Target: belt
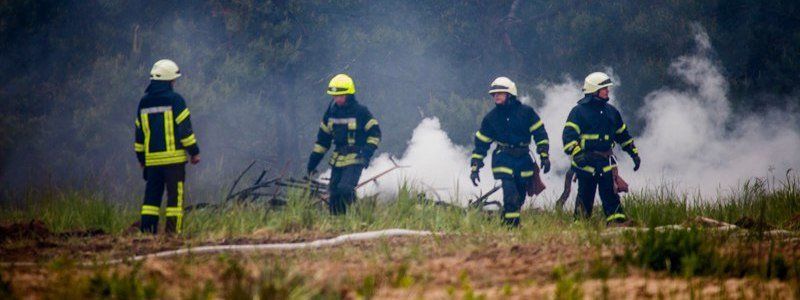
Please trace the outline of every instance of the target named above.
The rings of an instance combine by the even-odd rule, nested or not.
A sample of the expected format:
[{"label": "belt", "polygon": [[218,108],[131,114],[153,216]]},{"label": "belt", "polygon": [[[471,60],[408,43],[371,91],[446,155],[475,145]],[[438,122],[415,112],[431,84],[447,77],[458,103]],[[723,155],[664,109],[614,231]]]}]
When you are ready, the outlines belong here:
[{"label": "belt", "polygon": [[505,152],[513,156],[522,156],[527,154],[531,151],[530,150],[527,145],[523,146],[502,145],[498,145],[497,150],[499,152]]},{"label": "belt", "polygon": [[359,153],[361,148],[362,147],[356,146],[346,145],[348,146],[336,146],[335,152],[342,154],[357,153]]}]

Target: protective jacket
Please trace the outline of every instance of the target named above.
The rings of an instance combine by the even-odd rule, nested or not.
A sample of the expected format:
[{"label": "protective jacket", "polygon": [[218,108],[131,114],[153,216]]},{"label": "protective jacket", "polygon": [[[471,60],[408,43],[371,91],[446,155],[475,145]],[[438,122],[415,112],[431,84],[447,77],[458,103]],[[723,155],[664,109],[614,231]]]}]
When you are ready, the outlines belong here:
[{"label": "protective jacket", "polygon": [[530,177],[534,175],[535,165],[529,154],[529,147],[532,136],[536,144],[537,152],[542,158],[548,157],[549,147],[548,135],[540,118],[533,108],[520,102],[513,96],[509,95],[506,104],[497,106],[488,113],[482,121],[480,129],[475,134],[475,147],[472,154],[472,171],[476,171],[483,166],[483,162],[492,142],[498,144],[493,153],[492,164],[492,171],[495,179],[509,179],[515,177]]},{"label": "protective jacket", "polygon": [[633,157],[638,155],[638,150],[634,144],[634,140],[630,134],[618,110],[606,100],[600,98],[593,94],[587,94],[572,110],[569,115],[562,134],[565,152],[572,157],[572,166],[576,171],[596,175],[612,171],[617,166],[610,154],[615,143],[621,145],[622,149]]},{"label": "protective jacket", "polygon": [[381,132],[377,121],[366,107],[358,103],[353,95],[349,95],[344,105],[340,106],[334,104],[330,106],[324,115],[317,134],[317,139],[308,162],[308,170],[314,170],[333,143],[335,147],[329,163],[334,167],[343,167],[356,164],[367,164],[380,143]]},{"label": "protective jacket", "polygon": [[146,89],[146,95],[140,100],[135,121],[135,141],[134,146],[139,162],[147,167],[177,164],[187,163],[187,154],[196,156],[199,152],[196,138],[192,128],[189,111],[184,100],[179,94],[174,92],[168,81],[157,81],[153,80]]}]

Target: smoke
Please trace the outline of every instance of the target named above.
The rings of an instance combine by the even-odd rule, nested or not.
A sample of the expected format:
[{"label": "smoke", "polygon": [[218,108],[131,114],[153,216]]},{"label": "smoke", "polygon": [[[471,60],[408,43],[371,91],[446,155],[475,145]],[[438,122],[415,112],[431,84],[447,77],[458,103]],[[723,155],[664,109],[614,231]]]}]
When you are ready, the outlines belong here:
[{"label": "smoke", "polygon": [[[643,162],[640,170],[634,174],[629,156],[615,148],[622,176],[631,184],[632,189],[640,191],[667,186],[680,193],[700,194],[707,199],[735,188],[750,178],[767,176],[774,170],[781,172],[800,165],[800,157],[796,152],[800,147],[800,138],[795,117],[787,112],[773,111],[763,115],[733,115],[727,95],[728,85],[717,63],[711,59],[712,50],[708,35],[698,26],[695,33],[696,49],[694,53],[676,58],[670,66],[670,73],[685,84],[681,89],[664,87],[648,94],[644,100],[644,105],[632,115],[618,106],[630,125],[633,117],[643,118],[645,128],[630,128],[636,139]],[[428,191],[442,200],[462,204],[498,184],[492,178],[489,166],[481,171],[482,183],[474,188],[469,180],[469,163],[470,149],[453,143],[442,129],[437,118],[426,118],[416,128],[404,154],[395,161],[406,168],[389,174],[359,191],[362,195],[379,193],[382,197],[395,195],[403,183]],[[550,137],[553,171],[542,176],[548,188],[533,201],[528,199],[528,205],[538,206],[551,205],[562,191],[564,175],[569,167],[569,158],[562,151],[561,132],[568,113],[581,97],[580,82],[567,77],[561,83],[542,83],[535,87],[544,95],[541,99],[521,98],[523,102],[533,105],[542,118]],[[361,179],[369,178],[392,167],[388,154],[381,154],[365,172]],[[611,69],[607,69],[618,86],[621,82]],[[502,199],[501,193],[497,193],[491,198]],[[489,165],[491,156],[484,161]]]}]

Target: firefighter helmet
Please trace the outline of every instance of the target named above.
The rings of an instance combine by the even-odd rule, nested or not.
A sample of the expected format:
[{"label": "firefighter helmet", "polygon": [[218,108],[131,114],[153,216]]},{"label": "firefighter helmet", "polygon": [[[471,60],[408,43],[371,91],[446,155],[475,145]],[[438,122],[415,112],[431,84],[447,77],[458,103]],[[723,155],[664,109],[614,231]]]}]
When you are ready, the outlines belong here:
[{"label": "firefighter helmet", "polygon": [[167,81],[171,81],[176,79],[181,76],[180,70],[176,63],[171,60],[167,59],[163,59],[156,62],[153,66],[150,72],[150,80]]},{"label": "firefighter helmet", "polygon": [[517,96],[517,89],[515,83],[506,77],[497,77],[491,84],[489,94],[497,93],[501,92],[505,92],[513,96]]},{"label": "firefighter helmet", "polygon": [[338,74],[332,78],[327,89],[327,94],[336,96],[337,95],[342,95],[355,94],[355,86],[352,78],[345,74]]},{"label": "firefighter helmet", "polygon": [[613,85],[612,81],[608,75],[602,72],[595,72],[588,75],[585,79],[583,90],[583,94],[592,94],[605,87],[608,87]]}]

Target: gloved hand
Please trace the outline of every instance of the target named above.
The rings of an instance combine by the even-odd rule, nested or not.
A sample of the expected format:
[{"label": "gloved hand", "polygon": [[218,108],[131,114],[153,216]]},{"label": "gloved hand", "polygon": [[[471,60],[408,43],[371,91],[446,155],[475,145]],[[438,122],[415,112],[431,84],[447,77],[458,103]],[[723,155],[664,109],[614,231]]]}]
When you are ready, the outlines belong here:
[{"label": "gloved hand", "polygon": [[477,171],[472,171],[470,175],[470,178],[474,186],[478,186],[478,184],[480,181],[479,172]]},{"label": "gloved hand", "polygon": [[540,165],[542,170],[545,174],[549,172],[551,167],[551,165],[550,161],[548,157],[541,157],[540,161]]},{"label": "gloved hand", "polygon": [[369,167],[373,153],[372,151],[363,151],[361,157],[362,155],[362,166],[365,170],[366,169]]},{"label": "gloved hand", "polygon": [[633,170],[636,171],[640,168],[641,160],[639,156],[637,155],[636,155],[632,157],[634,163],[634,167]]}]

